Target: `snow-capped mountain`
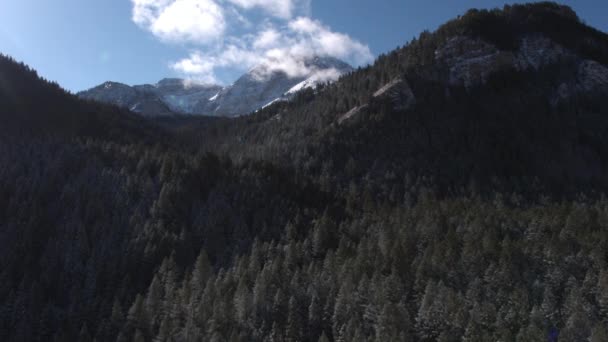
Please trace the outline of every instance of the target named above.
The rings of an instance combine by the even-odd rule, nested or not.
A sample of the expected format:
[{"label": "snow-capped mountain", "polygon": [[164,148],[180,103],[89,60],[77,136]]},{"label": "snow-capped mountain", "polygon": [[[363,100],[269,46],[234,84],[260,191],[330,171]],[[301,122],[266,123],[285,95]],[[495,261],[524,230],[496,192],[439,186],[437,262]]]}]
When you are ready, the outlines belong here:
[{"label": "snow-capped mountain", "polygon": [[351,66],[337,59],[329,57],[316,57],[304,62],[304,72],[302,76],[290,77],[286,72],[274,70],[272,65],[263,64],[255,67],[241,77],[233,84],[227,87],[222,87],[217,85],[201,84],[181,79],[164,79],[153,85],[143,85],[131,86],[114,82],[107,82],[94,88],[78,93],[80,97],[117,105],[148,116],[157,116],[183,114],[226,116],[230,117],[248,114],[277,101],[287,100],[297,92],[303,89],[316,86],[321,83],[335,81],[342,75],[353,70]]},{"label": "snow-capped mountain", "polygon": [[174,78],[172,79],[164,79],[153,85],[148,84],[144,85],[129,86],[124,84],[113,82],[107,82],[101,85],[79,93],[78,96],[84,98],[117,105],[148,116],[161,116],[179,114],[190,114],[200,101],[208,101],[208,99],[219,92],[223,88],[216,85],[200,84]]},{"label": "snow-capped mountain", "polygon": [[201,102],[205,102],[211,97],[216,94],[222,89],[221,86],[210,84],[202,84],[175,78],[168,78],[162,80],[152,87],[148,86],[137,86],[134,88],[142,90],[142,92],[150,92],[156,94],[162,102],[166,104],[173,112],[180,113],[193,113],[193,109]]},{"label": "snow-capped mountain", "polygon": [[232,85],[224,89],[204,108],[199,109],[198,112],[221,116],[236,116],[250,113],[277,101],[286,100],[298,91],[310,87],[315,87],[320,83],[334,81],[340,76],[353,70],[351,66],[337,59],[329,57],[315,57],[305,62],[308,73],[299,77],[289,77],[284,71],[273,71],[272,66],[264,65],[256,66],[240,78]]}]

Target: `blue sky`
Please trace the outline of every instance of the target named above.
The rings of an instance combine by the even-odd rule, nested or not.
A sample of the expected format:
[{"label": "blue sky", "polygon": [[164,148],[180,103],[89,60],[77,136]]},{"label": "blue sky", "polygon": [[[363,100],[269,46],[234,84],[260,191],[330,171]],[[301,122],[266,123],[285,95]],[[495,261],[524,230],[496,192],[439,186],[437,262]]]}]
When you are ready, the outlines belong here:
[{"label": "blue sky", "polygon": [[[306,51],[330,54],[354,64],[365,64],[381,53],[390,51],[426,29],[432,29],[472,7],[481,8],[501,7],[506,2],[489,0],[274,0],[86,0],[0,0],[0,51],[32,66],[44,77],[56,81],[68,90],[79,91],[110,80],[131,84],[153,83],[165,77],[186,77],[208,82],[230,83],[240,74],[256,63],[269,63],[292,74],[304,72],[299,60]],[[576,10],[581,18],[589,24],[604,31],[608,31],[608,1],[602,0],[563,1]]]}]

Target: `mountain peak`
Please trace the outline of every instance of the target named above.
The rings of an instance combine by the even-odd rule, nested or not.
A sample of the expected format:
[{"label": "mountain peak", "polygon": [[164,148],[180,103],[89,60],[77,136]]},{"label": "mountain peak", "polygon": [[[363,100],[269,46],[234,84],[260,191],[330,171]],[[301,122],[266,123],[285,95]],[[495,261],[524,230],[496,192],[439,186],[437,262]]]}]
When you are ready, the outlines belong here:
[{"label": "mountain peak", "polygon": [[219,88],[220,86],[216,84],[206,83],[191,79],[173,78],[163,78],[154,85],[157,89],[158,88],[186,89],[197,88],[203,89],[214,88]]},{"label": "mountain peak", "polygon": [[126,87],[130,87],[127,85],[119,82],[107,81],[101,85],[97,87],[103,87],[104,89],[121,88]]},{"label": "mountain peak", "polygon": [[184,84],[185,80],[180,78],[164,78],[159,81],[156,84],[157,87],[168,86],[180,86]]},{"label": "mountain peak", "polygon": [[205,108],[201,112],[213,113],[218,116],[235,116],[248,114],[275,102],[288,100],[295,92],[307,88],[315,88],[318,84],[337,80],[342,75],[350,72],[354,69],[346,63],[333,57],[315,56],[303,59],[297,63],[285,65],[281,63],[274,64],[267,62],[256,65],[234,83],[225,89],[213,98],[213,106]]},{"label": "mountain peak", "polygon": [[333,69],[347,72],[353,70],[352,66],[345,62],[334,57],[314,55],[314,56],[303,58],[294,62],[289,65],[285,65],[279,61],[265,61],[251,68],[244,76],[251,75],[272,74],[285,74],[289,77],[293,78],[300,77],[310,77],[316,70]]},{"label": "mountain peak", "polygon": [[352,66],[345,62],[341,60],[334,57],[328,56],[315,56],[305,61],[307,64],[322,69],[335,68],[340,70],[344,70],[348,69],[352,70]]},{"label": "mountain peak", "polygon": [[[167,108],[175,113],[196,114],[226,116],[234,116],[247,114],[259,109],[271,102],[289,98],[294,93],[305,88],[315,87],[320,83],[336,80],[340,76],[354,70],[351,66],[336,58],[325,56],[314,56],[303,60],[296,66],[297,70],[285,70],[285,66],[280,64],[261,63],[253,68],[229,87],[223,88],[217,85],[201,83],[197,81],[178,78],[165,78],[152,85],[142,85],[131,87],[127,85],[115,82],[107,82],[95,88],[79,93],[81,97],[114,104],[151,116],[172,114]],[[145,112],[159,110],[159,112]]]}]

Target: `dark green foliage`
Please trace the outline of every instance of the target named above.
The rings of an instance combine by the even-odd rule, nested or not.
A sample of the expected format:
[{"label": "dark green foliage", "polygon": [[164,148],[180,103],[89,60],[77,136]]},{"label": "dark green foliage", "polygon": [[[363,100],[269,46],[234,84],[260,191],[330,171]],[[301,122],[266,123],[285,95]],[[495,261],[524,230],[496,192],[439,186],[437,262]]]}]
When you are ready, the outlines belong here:
[{"label": "dark green foliage", "polygon": [[[544,341],[554,329],[564,341],[606,341],[608,319],[608,200],[608,109],[603,91],[580,93],[559,102],[552,101],[553,89],[578,77],[574,61],[564,61],[532,71],[498,70],[484,84],[468,88],[446,85],[444,68],[434,61],[434,51],[453,36],[465,34],[489,41],[504,49],[516,49],[521,34],[541,32],[583,57],[606,63],[607,36],[582,24],[570,9],[551,3],[516,5],[493,11],[473,11],[381,58],[374,65],[345,76],[338,83],[299,93],[292,102],[275,104],[252,115],[236,119],[177,118],[148,121],[112,107],[78,100],[55,85],[39,80],[34,71],[7,58],[0,57],[0,251],[0,341],[495,341]],[[371,94],[397,77],[406,79],[417,99],[407,111]],[[338,119],[352,108],[367,104],[354,119],[339,125]]]}]

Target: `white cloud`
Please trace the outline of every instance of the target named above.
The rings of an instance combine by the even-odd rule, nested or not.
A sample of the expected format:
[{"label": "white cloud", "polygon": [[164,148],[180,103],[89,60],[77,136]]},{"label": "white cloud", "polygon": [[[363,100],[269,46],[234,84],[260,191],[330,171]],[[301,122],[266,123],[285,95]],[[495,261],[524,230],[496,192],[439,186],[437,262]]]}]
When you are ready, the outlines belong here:
[{"label": "white cloud", "polygon": [[244,9],[248,10],[256,7],[260,8],[273,15],[280,18],[287,19],[291,18],[294,11],[297,5],[298,1],[296,0],[226,0]]},{"label": "white cloud", "polygon": [[133,9],[132,18],[135,23],[151,32],[158,37],[166,41],[205,43],[221,38],[225,32],[226,26],[226,22],[223,8],[218,5],[214,0],[131,0],[133,4]]},{"label": "white cloud", "polygon": [[[189,42],[199,46],[187,57],[169,64],[170,68],[180,73],[204,82],[218,82],[217,75],[218,71],[233,70],[245,70],[257,65],[262,66],[255,69],[257,76],[264,77],[275,71],[282,71],[291,77],[300,77],[315,74],[318,70],[312,69],[308,60],[315,56],[331,56],[356,65],[372,62],[373,56],[368,46],[345,34],[334,31],[319,21],[306,16],[310,14],[310,0],[131,0],[133,4],[133,21],[165,41]],[[255,8],[260,9],[271,15],[258,22],[250,22],[255,16],[245,17],[247,11]],[[318,75],[322,78],[336,78],[336,75]]]},{"label": "white cloud", "polygon": [[337,80],[341,75],[340,71],[336,69],[332,68],[329,69],[321,70],[317,72],[312,76],[311,75],[311,80],[315,81],[315,83],[320,83]]},{"label": "white cloud", "polygon": [[261,61],[258,54],[236,45],[227,45],[222,51],[211,54],[205,54],[200,51],[193,51],[189,56],[169,65],[173,69],[185,75],[205,83],[212,83],[216,84],[223,83],[215,76],[216,69],[220,68],[240,66],[245,67],[257,64]]},{"label": "white cloud", "polygon": [[273,28],[271,28],[261,32],[255,39],[253,43],[253,47],[257,49],[262,49],[267,48],[276,47],[279,42],[281,38],[281,34]]},{"label": "white cloud", "polygon": [[311,50],[317,55],[326,55],[351,61],[356,64],[362,64],[370,61],[374,58],[368,46],[361,43],[345,34],[334,32],[328,27],[323,25],[320,21],[315,20],[305,17],[300,17],[289,22],[288,27],[294,34],[300,37],[299,44],[291,49]]},{"label": "white cloud", "polygon": [[195,53],[191,53],[189,57],[172,64],[172,67],[177,70],[187,74],[196,74],[200,75],[209,74],[214,70],[215,64],[205,58],[200,53],[196,52]]}]

